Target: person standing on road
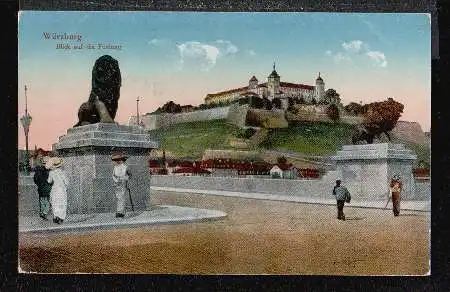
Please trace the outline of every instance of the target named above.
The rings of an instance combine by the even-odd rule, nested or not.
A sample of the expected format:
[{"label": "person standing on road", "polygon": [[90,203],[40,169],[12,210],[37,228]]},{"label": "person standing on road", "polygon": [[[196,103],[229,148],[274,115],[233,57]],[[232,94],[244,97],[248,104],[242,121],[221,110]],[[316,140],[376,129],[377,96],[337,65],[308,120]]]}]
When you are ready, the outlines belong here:
[{"label": "person standing on road", "polygon": [[400,179],[398,176],[394,176],[392,180],[391,179],[390,189],[392,201],[393,209],[394,216],[398,216],[400,212],[400,197],[402,188],[402,184]]},{"label": "person standing on road", "polygon": [[125,194],[126,190],[126,185],[129,178],[130,174],[128,167],[125,163],[128,157],[123,154],[121,151],[112,155],[111,158],[114,163],[113,175],[113,179],[115,184],[115,193],[117,201],[116,216],[118,218],[123,218],[125,215],[125,204],[126,198]]},{"label": "person standing on road", "polygon": [[67,209],[67,193],[68,179],[65,173],[62,168],[63,163],[63,159],[56,157],[52,157],[46,164],[46,168],[50,169],[49,176],[47,182],[53,184],[50,194],[50,199],[54,215],[53,222],[59,224],[63,223],[66,217]]},{"label": "person standing on road", "polygon": [[343,211],[344,206],[345,202],[350,203],[351,199],[351,196],[349,192],[346,187],[342,186],[341,185],[341,180],[336,180],[336,184],[333,189],[333,194],[336,198],[337,202],[337,206],[338,212],[337,219],[346,221],[345,220],[345,215]]},{"label": "person standing on road", "polygon": [[49,213],[50,209],[50,203],[49,199],[52,186],[47,180],[49,175],[49,171],[45,168],[45,164],[48,158],[45,153],[42,149],[38,149],[36,156],[36,160],[37,164],[34,171],[35,171],[33,178],[34,182],[38,186],[39,204],[39,216],[44,220],[48,220],[47,217]]}]

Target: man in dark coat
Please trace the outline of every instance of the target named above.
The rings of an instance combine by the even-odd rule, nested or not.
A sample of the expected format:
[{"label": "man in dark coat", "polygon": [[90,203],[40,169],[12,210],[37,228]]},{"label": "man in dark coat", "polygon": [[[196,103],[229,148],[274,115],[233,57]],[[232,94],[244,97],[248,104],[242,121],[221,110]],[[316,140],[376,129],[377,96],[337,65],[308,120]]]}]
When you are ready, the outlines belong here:
[{"label": "man in dark coat", "polygon": [[37,162],[37,166],[35,168],[35,173],[33,179],[38,188],[39,200],[39,214],[42,219],[47,220],[47,216],[50,210],[50,204],[49,200],[52,184],[49,184],[47,181],[49,175],[49,171],[45,167],[45,162],[46,158],[43,152],[38,152],[36,158]]},{"label": "man in dark coat", "polygon": [[393,209],[394,216],[399,216],[400,210],[400,199],[401,195],[402,185],[400,178],[398,176],[394,176],[391,182],[390,187]]},{"label": "man in dark coat", "polygon": [[341,186],[341,181],[337,179],[335,187],[333,189],[333,194],[336,198],[337,202],[337,206],[338,212],[337,219],[346,221],[345,220],[345,215],[343,211],[344,206],[345,202],[350,203],[351,199],[351,196],[348,190],[343,186]]}]

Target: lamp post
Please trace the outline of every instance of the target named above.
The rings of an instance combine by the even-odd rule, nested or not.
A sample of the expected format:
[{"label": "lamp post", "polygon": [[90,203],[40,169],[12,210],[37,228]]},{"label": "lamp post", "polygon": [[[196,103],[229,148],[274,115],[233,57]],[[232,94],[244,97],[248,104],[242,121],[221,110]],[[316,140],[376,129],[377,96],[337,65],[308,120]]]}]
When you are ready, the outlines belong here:
[{"label": "lamp post", "polygon": [[24,130],[26,142],[25,162],[25,174],[28,175],[29,173],[30,168],[29,161],[28,142],[28,137],[29,129],[32,119],[32,117],[28,114],[27,103],[27,87],[25,84],[24,88],[25,92],[25,112],[24,116],[22,116],[20,120]]},{"label": "lamp post", "polygon": [[140,125],[139,116],[139,95],[136,100],[137,102],[137,125],[139,126]]}]

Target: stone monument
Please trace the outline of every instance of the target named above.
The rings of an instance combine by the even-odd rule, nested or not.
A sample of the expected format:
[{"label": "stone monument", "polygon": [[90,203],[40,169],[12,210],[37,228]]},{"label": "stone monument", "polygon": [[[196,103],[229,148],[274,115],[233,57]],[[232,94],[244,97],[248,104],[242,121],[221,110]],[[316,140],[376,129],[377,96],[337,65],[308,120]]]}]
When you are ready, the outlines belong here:
[{"label": "stone monument", "polygon": [[[82,104],[78,112],[79,121],[74,127],[67,130],[67,134],[60,137],[57,143],[53,144],[53,150],[64,160],[65,170],[70,181],[68,189],[68,213],[84,213],[115,212],[116,201],[112,176],[113,166],[110,156],[113,151],[123,151],[128,157],[127,164],[132,174],[129,184],[130,193],[133,201],[135,210],[146,210],[149,206],[150,182],[150,174],[148,166],[148,158],[151,150],[159,147],[159,143],[152,140],[149,134],[143,129],[137,126],[131,126],[119,125],[114,122],[120,93],[121,79],[118,62],[110,56],[106,55],[96,60],[92,73],[92,90],[88,101]],[[128,196],[127,198],[127,206],[131,206]]]},{"label": "stone monument", "polygon": [[413,164],[417,157],[411,150],[405,148],[403,144],[381,143],[373,143],[375,144],[351,145],[346,145],[332,157],[336,164],[337,177],[342,180],[343,185],[348,188],[354,199],[364,199],[373,200],[386,199],[389,191],[389,184],[393,176],[397,175],[401,178],[403,185],[402,198],[407,199],[415,198],[415,186],[412,168]]}]

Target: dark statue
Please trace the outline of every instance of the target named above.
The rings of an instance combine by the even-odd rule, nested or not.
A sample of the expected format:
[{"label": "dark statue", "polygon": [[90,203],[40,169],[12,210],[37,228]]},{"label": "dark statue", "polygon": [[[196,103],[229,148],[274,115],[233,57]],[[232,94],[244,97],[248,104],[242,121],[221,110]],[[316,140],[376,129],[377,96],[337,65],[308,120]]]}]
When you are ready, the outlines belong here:
[{"label": "dark statue", "polygon": [[120,95],[121,77],[118,61],[108,55],[104,55],[96,60],[92,72],[92,86],[90,95],[88,101],[81,105],[78,111],[78,123],[74,125],[74,127],[91,124],[102,122],[103,123],[114,123],[114,119],[116,115]]},{"label": "dark statue", "polygon": [[356,129],[352,136],[352,144],[359,144],[363,143],[372,144],[374,140],[374,138],[378,138],[379,139],[382,133],[383,134],[384,133],[387,137],[389,141],[391,141],[391,137],[387,131],[381,133],[375,129],[368,128],[363,125],[359,125]]}]

